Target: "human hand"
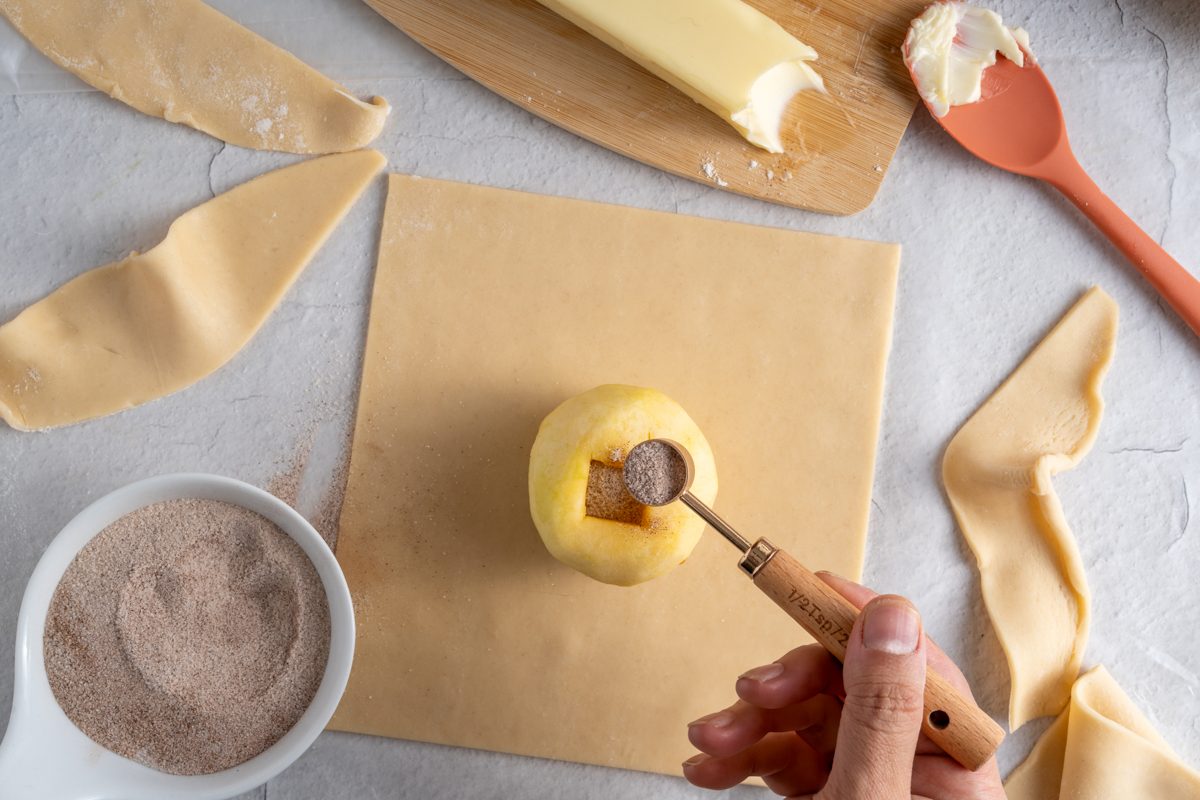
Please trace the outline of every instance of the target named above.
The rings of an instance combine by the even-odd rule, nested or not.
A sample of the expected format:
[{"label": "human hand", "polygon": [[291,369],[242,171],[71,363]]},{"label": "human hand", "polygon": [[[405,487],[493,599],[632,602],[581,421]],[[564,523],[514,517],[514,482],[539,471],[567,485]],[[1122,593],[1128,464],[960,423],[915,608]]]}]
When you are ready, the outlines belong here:
[{"label": "human hand", "polygon": [[970,687],[958,667],[923,633],[918,612],[905,598],[878,595],[862,586],[823,572],[821,578],[862,610],[850,635],[844,668],[818,644],[794,649],[774,663],[749,670],[735,682],[740,701],[722,711],[702,717],[689,725],[689,739],[701,752],[684,763],[683,774],[692,784],[709,789],[728,789],[751,775],[761,776],[770,788],[781,795],[824,800],[1004,800],[1005,796],[995,758],[975,772],[968,771],[921,735],[926,663],[970,698]]}]

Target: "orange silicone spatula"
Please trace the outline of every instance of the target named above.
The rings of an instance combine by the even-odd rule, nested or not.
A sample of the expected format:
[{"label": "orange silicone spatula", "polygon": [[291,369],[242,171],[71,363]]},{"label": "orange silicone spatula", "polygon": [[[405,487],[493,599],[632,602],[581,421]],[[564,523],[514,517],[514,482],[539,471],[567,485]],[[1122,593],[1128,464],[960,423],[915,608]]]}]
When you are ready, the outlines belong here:
[{"label": "orange silicone spatula", "polygon": [[947,132],[975,156],[1001,169],[1046,181],[1070,199],[1125,255],[1196,334],[1200,336],[1200,283],[1105,195],[1081,167],[1070,148],[1061,107],[1053,89],[1042,69],[1028,56],[1023,68],[999,54],[995,65],[984,70],[981,101],[954,107],[943,117],[934,116]]}]

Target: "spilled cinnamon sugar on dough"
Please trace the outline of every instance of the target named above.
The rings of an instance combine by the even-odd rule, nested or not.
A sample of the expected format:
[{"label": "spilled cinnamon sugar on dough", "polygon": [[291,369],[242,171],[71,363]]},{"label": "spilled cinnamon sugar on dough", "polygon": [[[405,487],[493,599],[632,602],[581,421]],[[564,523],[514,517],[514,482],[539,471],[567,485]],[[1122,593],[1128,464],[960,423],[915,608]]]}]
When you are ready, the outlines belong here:
[{"label": "spilled cinnamon sugar on dough", "polygon": [[0,10],[20,33],[55,63],[102,91],[144,113],[193,127],[231,144],[249,148],[309,154],[351,151],[366,146],[379,134],[391,107],[379,96],[363,102],[319,72],[199,0],[0,0]]},{"label": "spilled cinnamon sugar on dough", "polygon": [[118,412],[188,387],[228,362],[255,334],[294,281],[386,161],[377,151],[361,151],[311,160],[267,174],[231,190],[181,215],[171,226],[166,238],[156,247],[78,276],[0,327],[0,418],[18,430],[48,429]]},{"label": "spilled cinnamon sugar on dough", "polygon": [[1100,385],[1113,357],[1119,312],[1114,301],[1098,287],[1088,292],[951,440],[943,462],[943,478],[953,511],[979,565],[984,602],[1009,663],[1011,679],[1010,726],[1014,731],[1028,720],[1062,712],[1079,671],[1088,633],[1090,595],[1077,547],[1050,478],[1077,465],[1094,443],[1103,410]]},{"label": "spilled cinnamon sugar on dough", "polygon": [[1129,800],[1133,798],[1153,798],[1157,800],[1183,800],[1200,797],[1200,773],[1186,766],[1103,667],[1097,667],[1075,681],[1069,707],[1039,739],[1030,755],[1010,776],[1004,785],[1008,800],[1052,800],[1074,798],[1093,800]]}]

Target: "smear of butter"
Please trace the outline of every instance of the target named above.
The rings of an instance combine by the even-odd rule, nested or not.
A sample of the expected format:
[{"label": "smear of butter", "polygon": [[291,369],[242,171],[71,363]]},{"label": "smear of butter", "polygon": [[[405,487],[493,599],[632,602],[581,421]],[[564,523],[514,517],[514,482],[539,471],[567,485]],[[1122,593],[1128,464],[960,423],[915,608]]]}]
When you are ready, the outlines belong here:
[{"label": "smear of butter", "polygon": [[741,0],[538,0],[546,6],[642,65],[730,123],[751,143],[771,152],[784,152],[780,127],[789,101],[801,90],[825,91],[821,77],[808,63],[817,59],[817,52],[794,37],[777,23]]},{"label": "smear of butter", "polygon": [[997,52],[1020,66],[1024,66],[1026,54],[1032,59],[1028,34],[1021,28],[1009,29],[995,12],[959,2],[934,3],[919,17],[912,22],[904,43],[904,58],[913,76],[920,94],[937,117],[945,116],[951,107],[977,102],[980,98],[984,71],[996,63]]}]

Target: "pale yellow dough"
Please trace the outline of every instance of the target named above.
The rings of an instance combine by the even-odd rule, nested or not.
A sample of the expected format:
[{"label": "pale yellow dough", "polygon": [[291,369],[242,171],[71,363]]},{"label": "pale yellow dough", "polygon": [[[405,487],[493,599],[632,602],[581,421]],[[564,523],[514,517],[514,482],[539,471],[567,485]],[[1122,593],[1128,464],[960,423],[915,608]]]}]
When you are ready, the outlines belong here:
[{"label": "pale yellow dough", "polygon": [[386,101],[376,96],[365,102],[282,49],[241,26],[199,0],[0,0],[0,11],[35,46],[55,62],[102,91],[144,113],[191,126],[227,142],[249,148],[311,154],[351,151],[367,145],[378,135],[390,110]]},{"label": "pale yellow dough", "polygon": [[206,202],[176,219],[164,240],[151,250],[82,274],[0,327],[0,418],[18,430],[46,429],[111,414],[183,389],[221,367],[245,345],[386,160],[373,150],[314,159],[264,175]]},{"label": "pale yellow dough", "polygon": [[1083,675],[1074,685],[1069,706],[1038,741],[1028,758],[1011,774],[1004,787],[1009,800],[1196,800],[1200,795],[1200,774],[1183,763],[1102,666]]},{"label": "pale yellow dough", "polygon": [[533,527],[528,498],[530,451],[542,419],[567,397],[607,381],[658,388],[684,407],[711,444],[722,471],[719,503],[748,537],[766,536],[812,567],[854,576],[861,571],[899,257],[899,247],[401,176],[390,177],[338,555],[354,597],[358,637],[352,676],[332,728],[675,774],[692,751],[683,733],[688,720],[734,701],[732,677],[805,641],[804,633],[739,571],[736,551],[716,533],[705,532],[685,564],[650,582],[626,588],[600,584],[552,558]]},{"label": "pale yellow dough", "polygon": [[1115,302],[1097,287],[1087,293],[953,438],[944,457],[943,476],[949,499],[963,533],[978,562],[984,600],[997,635],[1007,655],[1011,675],[1010,724],[1013,731],[1032,718],[1057,714],[1065,707],[1080,666],[1088,632],[1089,592],[1077,547],[1051,483],[1052,475],[1074,467],[1089,450],[1097,434],[1103,407],[1100,386],[1114,353],[1118,314]]}]

